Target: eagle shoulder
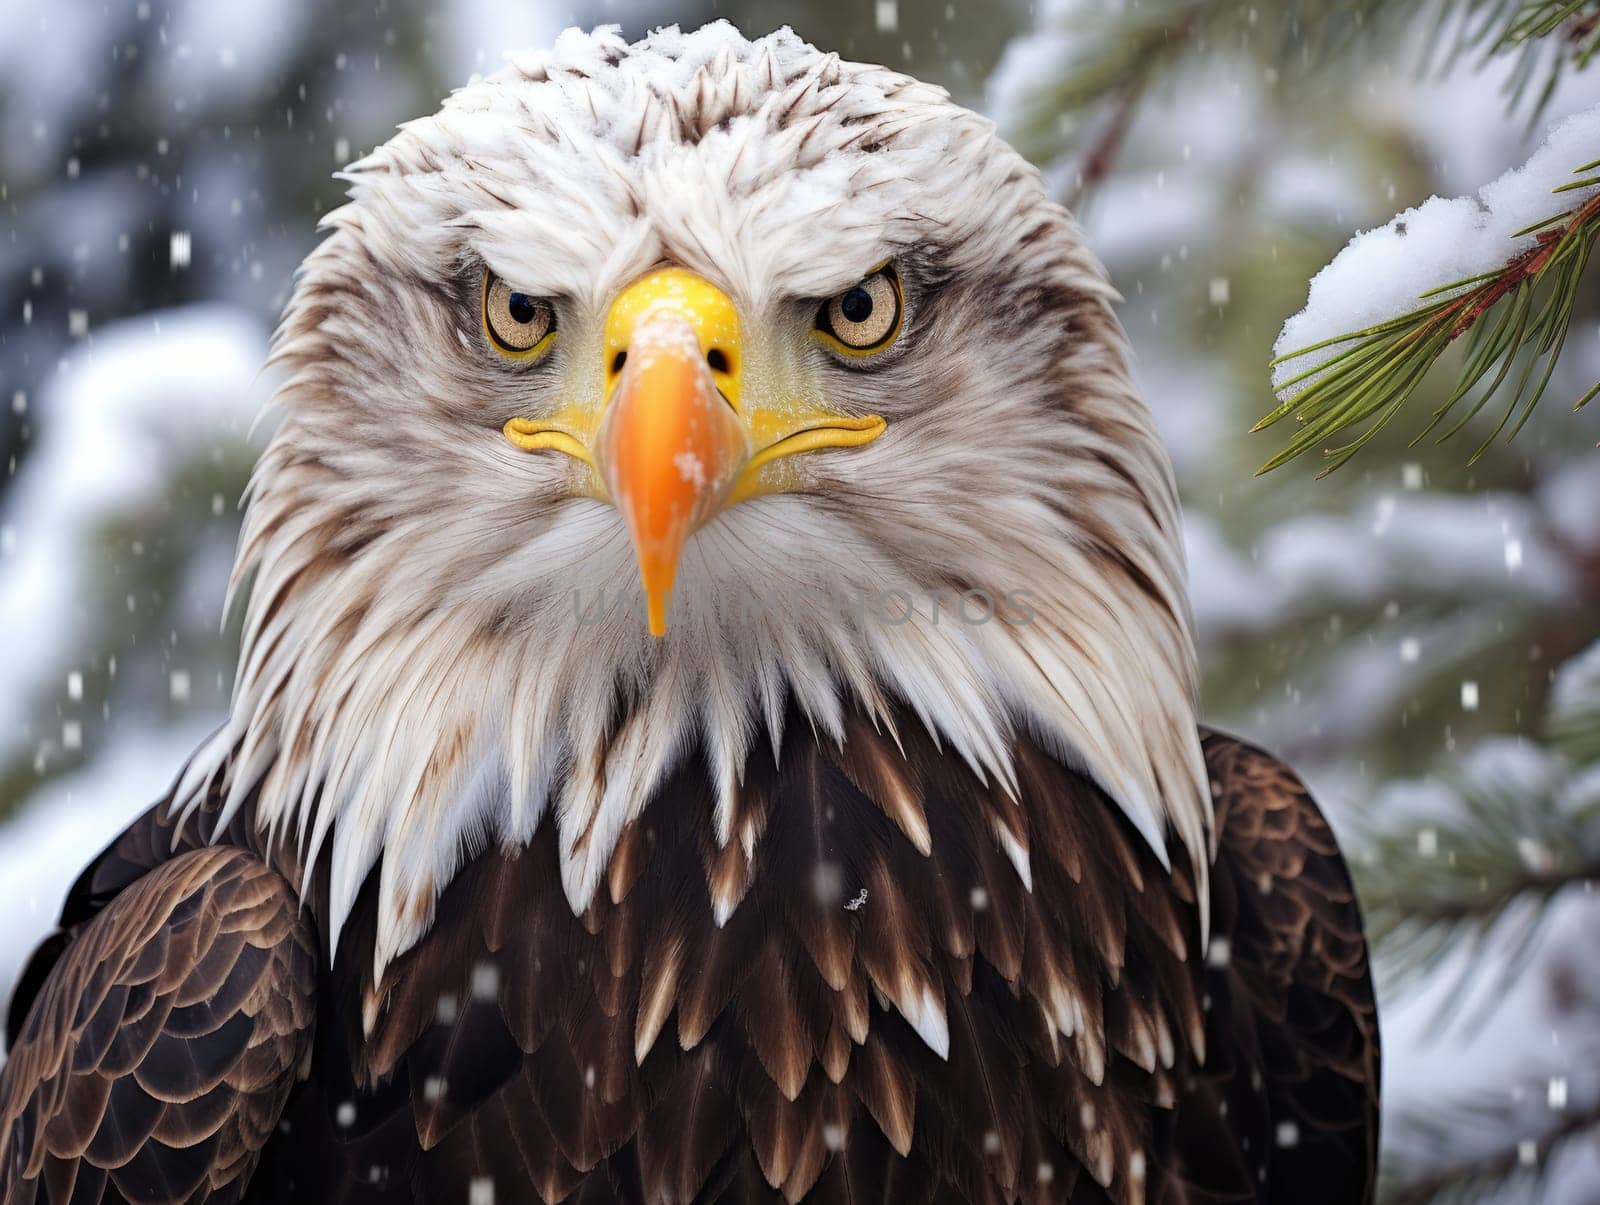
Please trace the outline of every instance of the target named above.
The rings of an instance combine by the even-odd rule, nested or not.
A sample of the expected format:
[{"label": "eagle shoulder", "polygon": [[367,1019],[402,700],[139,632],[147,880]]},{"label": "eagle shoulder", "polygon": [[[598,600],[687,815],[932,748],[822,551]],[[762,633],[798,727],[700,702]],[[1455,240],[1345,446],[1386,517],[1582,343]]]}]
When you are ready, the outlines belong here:
[{"label": "eagle shoulder", "polygon": [[[10,1058],[0,1071],[0,1202],[9,1205],[40,1201],[213,1201],[237,1198],[278,1120],[291,1089],[309,1065],[317,968],[315,939],[289,884],[248,850],[218,846],[178,853],[92,906],[77,891],[69,900],[65,931],[51,940],[13,1004]],[[69,923],[77,907],[91,908],[81,926]]]},{"label": "eagle shoulder", "polygon": [[[1206,1141],[1206,1114],[1221,1106],[1242,1168],[1270,1190],[1271,1199],[1339,1203],[1373,1200],[1376,1177],[1380,1080],[1378,1020],[1359,900],[1337,839],[1306,787],[1290,768],[1269,753],[1225,734],[1205,731],[1202,742],[1216,811],[1217,853],[1212,879],[1213,925],[1207,968],[1209,1057],[1197,1091],[1183,1103],[1177,1123],[1180,1145],[1195,1148]],[[1240,1137],[1253,1129],[1257,1129],[1254,1152],[1241,1149]],[[1202,1158],[1218,1159],[1214,1146]]]}]

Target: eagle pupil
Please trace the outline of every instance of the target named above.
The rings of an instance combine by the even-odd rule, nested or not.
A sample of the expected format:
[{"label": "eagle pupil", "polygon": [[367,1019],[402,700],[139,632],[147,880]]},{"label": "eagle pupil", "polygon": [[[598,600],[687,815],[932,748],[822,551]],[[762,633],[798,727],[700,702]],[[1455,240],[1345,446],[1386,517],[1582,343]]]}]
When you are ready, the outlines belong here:
[{"label": "eagle pupil", "polygon": [[532,323],[538,316],[538,304],[534,298],[524,293],[512,292],[509,297],[507,305],[510,316],[517,323],[526,325]]},{"label": "eagle pupil", "polygon": [[864,288],[857,286],[846,293],[841,300],[840,305],[841,312],[847,321],[857,324],[864,322],[871,316],[874,308],[874,302],[870,293]]}]

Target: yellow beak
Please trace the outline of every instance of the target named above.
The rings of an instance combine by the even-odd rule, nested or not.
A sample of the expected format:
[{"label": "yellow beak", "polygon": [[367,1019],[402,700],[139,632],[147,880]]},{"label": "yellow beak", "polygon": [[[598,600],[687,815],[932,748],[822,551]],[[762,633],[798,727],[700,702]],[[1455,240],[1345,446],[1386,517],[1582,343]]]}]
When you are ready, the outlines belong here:
[{"label": "yellow beak", "polygon": [[887,429],[880,416],[848,417],[796,405],[786,397],[775,407],[750,407],[742,395],[744,349],[737,309],[725,293],[694,273],[670,267],[651,274],[621,292],[608,311],[604,338],[606,403],[596,426],[592,415],[568,409],[551,420],[512,419],[505,427],[506,438],[523,450],[559,450],[589,463],[628,526],[635,547],[651,634],[665,636],[671,592],[687,537],[723,509],[739,501],[781,487],[766,467],[783,458],[803,451],[865,445]]}]

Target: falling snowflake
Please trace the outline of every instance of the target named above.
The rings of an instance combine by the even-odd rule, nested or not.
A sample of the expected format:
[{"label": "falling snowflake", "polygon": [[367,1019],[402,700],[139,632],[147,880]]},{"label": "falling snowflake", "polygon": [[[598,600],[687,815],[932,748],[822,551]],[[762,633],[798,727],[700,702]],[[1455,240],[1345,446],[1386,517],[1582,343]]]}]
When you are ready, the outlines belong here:
[{"label": "falling snowflake", "polygon": [[843,873],[841,868],[836,862],[822,861],[817,863],[813,870],[811,884],[815,900],[821,907],[833,907],[843,896]]},{"label": "falling snowflake", "polygon": [[1554,866],[1556,860],[1554,854],[1546,844],[1530,837],[1522,836],[1517,839],[1516,844],[1519,859],[1525,870],[1534,875],[1542,875],[1548,873]]},{"label": "falling snowflake", "polygon": [[481,961],[474,967],[472,981],[472,996],[479,1001],[491,1001],[497,998],[499,990],[499,969],[493,962]]}]

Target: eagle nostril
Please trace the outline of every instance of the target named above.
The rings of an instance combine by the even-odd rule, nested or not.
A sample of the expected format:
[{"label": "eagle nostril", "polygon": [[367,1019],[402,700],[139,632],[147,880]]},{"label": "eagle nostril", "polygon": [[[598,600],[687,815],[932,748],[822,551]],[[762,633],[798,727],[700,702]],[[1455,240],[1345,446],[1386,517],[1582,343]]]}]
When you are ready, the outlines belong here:
[{"label": "eagle nostril", "polygon": [[706,354],[706,361],[709,367],[715,372],[726,373],[730,371],[728,358],[721,348],[713,348]]},{"label": "eagle nostril", "polygon": [[621,350],[616,353],[611,363],[610,372],[615,373],[620,372],[626,362],[627,354],[626,350]]}]

